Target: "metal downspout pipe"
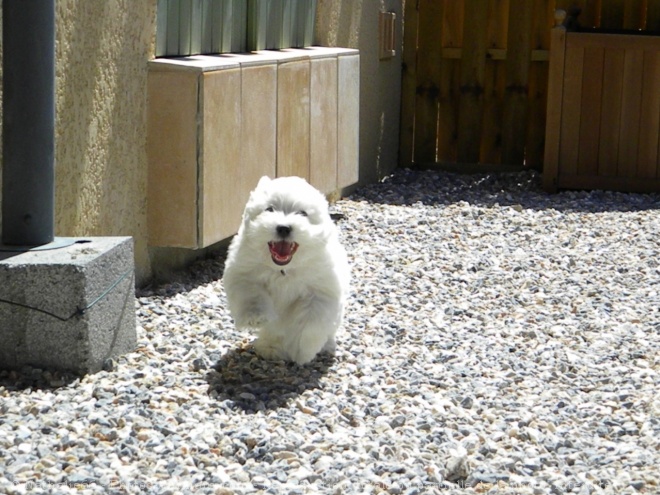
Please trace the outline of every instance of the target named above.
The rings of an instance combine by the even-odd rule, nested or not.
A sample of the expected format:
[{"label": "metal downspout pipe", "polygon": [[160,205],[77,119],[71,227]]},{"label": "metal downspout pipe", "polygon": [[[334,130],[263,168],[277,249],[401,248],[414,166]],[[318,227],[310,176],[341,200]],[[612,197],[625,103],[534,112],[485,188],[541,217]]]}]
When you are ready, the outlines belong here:
[{"label": "metal downspout pipe", "polygon": [[3,120],[2,137],[2,234],[0,242],[6,246],[34,247],[44,245],[54,241],[55,73],[55,0],[2,0],[2,46],[3,54],[2,89]]}]

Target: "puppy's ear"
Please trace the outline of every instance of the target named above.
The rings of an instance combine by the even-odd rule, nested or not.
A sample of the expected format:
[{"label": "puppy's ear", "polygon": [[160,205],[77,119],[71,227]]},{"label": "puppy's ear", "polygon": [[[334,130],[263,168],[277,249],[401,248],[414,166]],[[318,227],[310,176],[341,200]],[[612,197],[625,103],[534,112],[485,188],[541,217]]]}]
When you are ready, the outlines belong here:
[{"label": "puppy's ear", "polygon": [[261,202],[265,201],[268,194],[268,190],[271,180],[268,176],[262,176],[258,183],[256,187],[250,194],[249,198],[248,205],[254,205]]},{"label": "puppy's ear", "polygon": [[243,215],[243,221],[246,222],[255,218],[262,212],[265,207],[264,204],[268,195],[268,187],[271,181],[270,177],[262,176],[255,189],[251,191]]},{"label": "puppy's ear", "polygon": [[265,188],[270,184],[271,180],[268,176],[262,176],[258,183],[256,187],[256,190],[260,190]]}]

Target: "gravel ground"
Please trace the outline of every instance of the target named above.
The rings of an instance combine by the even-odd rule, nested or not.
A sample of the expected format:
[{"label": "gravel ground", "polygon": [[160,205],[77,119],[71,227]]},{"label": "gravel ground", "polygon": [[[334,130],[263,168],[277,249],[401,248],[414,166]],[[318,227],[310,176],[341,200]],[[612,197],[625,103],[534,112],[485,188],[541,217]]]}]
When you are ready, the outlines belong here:
[{"label": "gravel ground", "polygon": [[366,187],[333,205],[353,267],[353,287],[336,356],[321,356],[308,366],[262,361],[250,347],[252,336],[235,331],[227,311],[221,279],[223,259],[206,260],[168,285],[140,291],[136,300],[139,342],[137,351],[107,363],[106,371],[81,378],[34,369],[0,373],[0,493],[107,494],[378,494],[611,494],[660,493],[660,196],[593,192],[542,193],[536,173],[469,176],[401,170],[381,183]]}]

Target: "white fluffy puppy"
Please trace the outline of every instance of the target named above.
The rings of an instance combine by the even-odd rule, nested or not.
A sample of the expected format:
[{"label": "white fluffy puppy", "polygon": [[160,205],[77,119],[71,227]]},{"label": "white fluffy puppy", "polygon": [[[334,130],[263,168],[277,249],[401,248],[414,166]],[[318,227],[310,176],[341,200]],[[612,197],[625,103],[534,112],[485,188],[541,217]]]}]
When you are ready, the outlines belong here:
[{"label": "white fluffy puppy", "polygon": [[320,351],[335,352],[335,334],[341,322],[349,283],[349,268],[346,253],[339,241],[337,230],[329,214],[327,201],[321,193],[300,177],[287,177],[272,179],[263,176],[247,202],[239,232],[230,245],[223,278],[230,311],[237,328],[259,329],[258,337],[254,344],[256,352],[264,358],[289,360],[301,364],[309,363]]}]

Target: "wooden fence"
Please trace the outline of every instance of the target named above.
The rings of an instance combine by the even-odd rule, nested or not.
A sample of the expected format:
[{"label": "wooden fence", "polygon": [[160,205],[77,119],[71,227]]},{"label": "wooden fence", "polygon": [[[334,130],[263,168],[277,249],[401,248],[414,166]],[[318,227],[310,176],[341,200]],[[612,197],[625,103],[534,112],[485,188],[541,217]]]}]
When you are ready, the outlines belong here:
[{"label": "wooden fence", "polygon": [[[630,192],[660,191],[660,161],[659,157],[660,115],[660,36],[639,35],[639,31],[567,29],[573,22],[565,22],[552,30],[551,56],[549,71],[548,107],[543,177],[545,190],[555,191],[559,188],[596,189],[612,189]],[[557,21],[562,21],[564,11],[558,11]]]},{"label": "wooden fence", "polygon": [[580,23],[586,27],[637,29],[660,31],[660,0],[407,0],[405,6],[400,161],[403,166],[422,166],[439,163],[514,165],[542,168],[544,153],[550,36],[556,8],[581,7]]}]

